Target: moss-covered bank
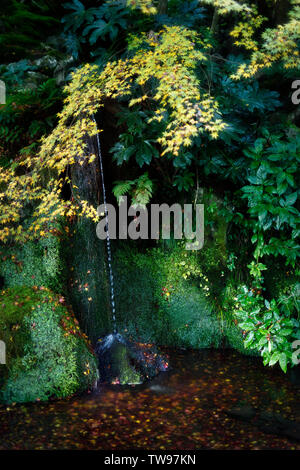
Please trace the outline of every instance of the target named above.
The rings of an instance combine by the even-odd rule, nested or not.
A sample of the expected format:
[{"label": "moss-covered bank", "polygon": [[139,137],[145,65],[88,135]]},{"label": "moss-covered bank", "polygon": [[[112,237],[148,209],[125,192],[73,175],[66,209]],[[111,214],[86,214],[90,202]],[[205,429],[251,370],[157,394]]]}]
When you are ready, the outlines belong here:
[{"label": "moss-covered bank", "polygon": [[98,377],[96,359],[91,351],[86,337],[81,333],[78,323],[73,314],[64,303],[64,299],[52,293],[49,289],[42,287],[26,287],[22,286],[2,291],[0,297],[0,339],[5,342],[7,349],[7,365],[1,365],[0,394],[1,401],[6,403],[15,402],[25,402],[39,400],[46,400],[52,397],[65,397],[92,387]]}]

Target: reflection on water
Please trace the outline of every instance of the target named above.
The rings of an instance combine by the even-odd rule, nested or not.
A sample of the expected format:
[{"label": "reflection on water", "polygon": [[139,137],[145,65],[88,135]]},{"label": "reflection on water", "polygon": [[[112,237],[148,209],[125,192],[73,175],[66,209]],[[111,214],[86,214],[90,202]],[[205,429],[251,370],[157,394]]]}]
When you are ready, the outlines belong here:
[{"label": "reflection on water", "polygon": [[168,351],[173,369],[164,373],[145,385],[126,387],[101,385],[95,392],[66,400],[22,405],[0,406],[0,449],[105,449],[109,450],[130,449],[182,449],[186,450],[201,449],[300,449],[300,416],[299,389],[278,369],[265,368],[259,358],[244,357],[232,351],[221,351],[204,350],[189,352]]}]

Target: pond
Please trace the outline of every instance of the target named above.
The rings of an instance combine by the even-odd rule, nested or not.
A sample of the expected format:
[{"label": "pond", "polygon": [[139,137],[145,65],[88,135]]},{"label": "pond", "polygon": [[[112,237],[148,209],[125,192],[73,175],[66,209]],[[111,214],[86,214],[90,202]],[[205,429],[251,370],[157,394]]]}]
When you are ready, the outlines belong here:
[{"label": "pond", "polygon": [[172,368],[147,384],[133,386],[101,385],[93,392],[65,400],[21,405],[0,406],[0,449],[99,449],[110,450],[133,449],[155,450],[236,449],[300,449],[300,405],[298,385],[294,384],[278,369],[264,367],[260,358],[245,357],[231,350],[201,350],[197,351],[168,351]]}]

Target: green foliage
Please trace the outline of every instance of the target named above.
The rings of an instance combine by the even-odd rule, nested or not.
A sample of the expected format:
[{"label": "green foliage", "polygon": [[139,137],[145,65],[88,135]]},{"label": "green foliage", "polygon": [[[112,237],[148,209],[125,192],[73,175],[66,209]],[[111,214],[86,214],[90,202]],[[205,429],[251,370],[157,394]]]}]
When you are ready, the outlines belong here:
[{"label": "green foliage", "polygon": [[[64,30],[67,35],[68,47],[77,58],[80,52],[81,44],[88,42],[90,46],[95,46],[99,41],[104,40],[108,37],[111,41],[115,41],[120,31],[125,30],[127,25],[128,10],[123,1],[106,1],[99,7],[86,8],[79,0],[75,0],[64,4],[64,8],[73,12],[65,15],[61,20],[64,25]],[[89,52],[93,56],[102,55],[106,52],[99,47]]]},{"label": "green foliage", "polygon": [[148,173],[146,172],[135,180],[131,180],[116,182],[114,183],[113,192],[119,203],[123,196],[129,194],[132,199],[132,206],[144,206],[149,203],[152,195],[153,189],[153,182],[149,178]]},{"label": "green foliage", "polygon": [[201,6],[200,5],[198,0],[184,1],[172,0],[168,2],[168,14],[160,14],[157,18],[157,22],[161,24],[174,25],[179,25],[188,27],[192,28],[203,25],[203,21],[207,15],[206,9]]},{"label": "green foliage", "polygon": [[284,256],[289,264],[295,265],[296,259],[299,255],[300,245],[296,242],[300,232],[300,215],[296,205],[298,197],[299,179],[298,175],[300,139],[300,132],[296,131],[287,140],[276,136],[267,136],[266,138],[258,139],[253,147],[244,153],[250,158],[250,174],[247,180],[252,184],[241,188],[244,193],[243,197],[248,199],[249,213],[254,221],[252,242],[257,245],[254,255],[257,258],[265,255]]},{"label": "green foliage", "polygon": [[239,326],[234,313],[239,306],[238,299],[238,295],[239,289],[232,280],[229,279],[225,287],[219,295],[220,301],[220,312],[219,314],[222,326],[222,331],[225,337],[225,345],[234,349],[245,355],[255,356],[260,355],[256,348],[249,349],[245,348],[244,341],[244,335],[242,330]]},{"label": "green foliage", "polygon": [[24,348],[24,346],[29,337],[29,333],[22,323],[25,315],[26,316],[30,315],[34,307],[40,299],[41,295],[40,291],[34,290],[29,287],[24,287],[6,291],[2,291],[1,296],[1,306],[0,325],[1,339],[5,342],[7,351],[7,361],[9,366],[13,357],[18,357],[22,355]]},{"label": "green foliage", "polygon": [[[53,128],[56,118],[57,107],[61,100],[61,92],[57,86],[55,79],[51,78],[46,81],[44,76],[37,78],[37,83],[31,82],[31,86],[27,86],[22,78],[22,86],[18,86],[16,81],[12,87],[7,89],[8,96],[6,105],[1,109],[0,116],[0,158],[7,154],[12,159],[16,157],[15,153],[17,148],[20,153],[30,154],[36,151],[38,145],[36,141],[43,135],[47,133]],[[10,70],[9,75],[14,74],[13,70]],[[29,70],[35,70],[34,66]],[[8,77],[8,70],[5,75]],[[4,70],[9,69],[4,66]]]},{"label": "green foliage", "polygon": [[183,172],[175,176],[173,186],[177,187],[177,188],[179,192],[184,191],[188,192],[193,185],[194,182],[193,179],[194,176],[193,173],[186,171]]},{"label": "green foliage", "polygon": [[96,361],[89,349],[87,341],[80,331],[77,320],[64,304],[64,298],[52,294],[49,289],[22,287],[2,291],[0,302],[0,336],[7,344],[8,363],[5,367],[5,373],[2,380],[0,396],[4,403],[46,400],[52,397],[66,397],[77,392],[85,390],[93,385],[98,376]]},{"label": "green foliage", "polygon": [[122,110],[119,114],[119,125],[127,125],[127,131],[119,136],[119,140],[110,150],[113,155],[113,159],[120,165],[125,162],[126,164],[132,156],[140,168],[151,163],[152,159],[158,156],[158,152],[154,145],[154,139],[153,139],[156,126],[147,124],[147,122],[150,118],[149,113],[141,110],[127,110]]},{"label": "green foliage", "polygon": [[[0,36],[4,66],[0,66],[1,78],[7,83],[8,103],[0,109],[1,241],[41,238],[38,244],[29,243],[16,253],[9,247],[1,268],[7,285],[44,285],[61,292],[60,252],[51,241],[43,242],[53,218],[62,215],[70,218],[86,216],[97,222],[96,208],[76,199],[76,186],[70,177],[75,164],[88,169],[96,157],[87,152],[87,136],[94,136],[98,130],[91,116],[104,107],[105,131],[104,148],[111,148],[114,163],[120,166],[113,192],[118,199],[128,194],[134,204],[147,204],[151,198],[178,201],[178,197],[199,202],[201,191],[213,188],[224,202],[205,197],[205,249],[187,263],[180,251],[155,250],[146,254],[117,255],[121,323],[134,336],[153,337],[168,344],[197,347],[220,342],[216,318],[210,313],[212,300],[228,343],[242,350],[240,326],[246,320],[232,315],[236,309],[234,289],[243,283],[249,285],[240,298],[245,316],[251,314],[253,306],[247,295],[254,289],[262,304],[260,313],[261,329],[272,330],[272,350],[257,346],[264,338],[255,330],[251,348],[260,350],[266,363],[273,363],[277,357],[269,355],[277,351],[283,368],[292,363],[291,344],[295,329],[283,339],[271,321],[298,322],[295,262],[299,254],[299,176],[299,131],[289,123],[299,118],[290,101],[289,91],[292,71],[299,69],[299,6],[293,1],[285,3],[285,19],[280,18],[281,2],[253,5],[250,1],[220,0],[152,2],[148,0],[70,2],[61,7],[57,1],[4,1],[2,16],[4,31]],[[92,222],[80,220],[71,246],[67,250],[70,275],[69,296],[86,329],[93,337],[110,329],[109,310],[103,247],[87,234],[95,231]],[[61,106],[60,84],[64,82],[69,71],[78,65],[66,90],[67,97],[56,128],[52,130]],[[29,228],[23,224],[23,211],[29,202],[34,211],[34,222]],[[275,262],[288,272],[293,271],[293,278],[288,286]],[[116,123],[118,138],[109,128],[111,122]],[[264,302],[272,304],[272,319]],[[244,337],[249,340],[252,331],[249,325]],[[39,137],[51,133],[43,141],[39,150]],[[233,299],[229,299],[231,288],[222,292],[231,282]],[[9,55],[12,47],[16,52],[13,61]],[[60,29],[54,16],[63,20]],[[132,285],[133,299],[128,291]]]},{"label": "green foliage", "polygon": [[[298,189],[299,184],[297,170],[299,162],[299,134],[297,130],[290,129],[289,133],[286,137],[265,133],[265,137],[257,139],[251,149],[245,150],[245,154],[249,159],[249,170],[248,180],[250,184],[242,188],[243,196],[248,202],[248,213],[251,217],[248,221],[241,217],[240,222],[253,232],[251,241],[254,246],[254,260],[248,264],[249,272],[252,279],[250,287],[244,286],[237,298],[240,305],[234,313],[239,327],[244,330],[245,339],[244,344],[246,348],[259,350],[264,360],[264,364],[274,365],[278,362],[285,373],[288,365],[292,366],[297,363],[295,353],[292,348],[293,341],[299,338],[299,309],[297,295],[297,289],[292,288],[285,291],[270,288],[272,284],[272,259],[279,257],[282,271],[281,278],[284,270],[288,272],[293,268],[283,266],[284,260],[287,265],[295,266],[300,247],[297,241],[299,234],[299,212],[296,206],[298,197]],[[265,275],[268,279],[269,290],[266,290],[264,279]],[[277,290],[277,297],[273,296]],[[269,270],[268,275],[264,274]]]},{"label": "green foliage", "polygon": [[53,31],[56,28],[59,21],[55,14],[55,9],[57,13],[58,2],[43,2],[43,6],[38,2],[29,1],[25,3],[21,1],[13,0],[4,0],[1,10],[1,20],[2,30],[0,36],[1,55],[6,58],[17,57],[24,58],[24,55],[31,54],[40,47],[41,40],[46,39]]},{"label": "green foliage", "polygon": [[279,95],[276,91],[272,91],[260,88],[260,84],[256,81],[249,83],[235,82],[228,77],[222,76],[221,85],[224,91],[224,104],[227,100],[227,106],[230,102],[248,113],[262,113],[266,111],[273,111],[280,105],[280,101],[278,99]]},{"label": "green foliage", "polygon": [[290,267],[285,265],[285,259],[280,257],[276,258],[277,259],[271,258],[266,259],[265,264],[267,268],[264,272],[264,283],[266,291],[268,294],[275,298],[278,298],[282,296],[294,296],[294,294],[297,290],[296,287],[299,283],[299,269]]},{"label": "green foliage", "polygon": [[242,293],[238,295],[239,309],[234,313],[239,322],[239,327],[243,329],[245,337],[244,344],[246,348],[254,348],[259,350],[264,360],[264,364],[271,366],[279,362],[281,369],[286,373],[288,364],[293,365],[298,364],[297,352],[293,351],[292,346],[293,341],[300,339],[300,321],[293,317],[294,311],[294,304],[286,297],[282,297],[276,300],[272,299],[270,302],[255,292],[244,287]]},{"label": "green foliage", "polygon": [[174,347],[194,348],[196,349],[201,348],[220,347],[222,342],[222,337],[221,326],[216,315],[206,297],[201,291],[203,289],[195,286],[191,287],[184,284],[176,289],[176,293],[172,293],[167,305],[161,301],[160,304],[162,320],[166,317],[167,321],[161,325],[162,343]]},{"label": "green foliage", "polygon": [[226,339],[226,346],[235,350],[244,355],[251,356],[259,356],[259,353],[256,348],[250,349],[246,349],[244,342],[244,336],[242,331],[240,327],[235,324],[232,320],[227,320],[224,326],[223,332]]}]

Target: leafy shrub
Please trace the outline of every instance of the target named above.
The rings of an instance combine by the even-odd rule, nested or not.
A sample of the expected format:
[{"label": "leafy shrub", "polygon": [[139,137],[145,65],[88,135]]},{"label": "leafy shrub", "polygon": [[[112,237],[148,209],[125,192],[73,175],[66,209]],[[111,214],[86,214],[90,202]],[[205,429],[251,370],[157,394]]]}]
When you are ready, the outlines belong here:
[{"label": "leafy shrub", "polygon": [[292,342],[300,339],[300,324],[299,320],[293,317],[293,306],[290,302],[291,299],[282,297],[278,299],[272,299],[270,302],[262,297],[259,293],[253,289],[251,290],[244,286],[242,291],[238,296],[240,307],[235,313],[239,323],[240,328],[244,330],[245,339],[244,343],[245,347],[250,349],[254,348],[259,350],[264,360],[264,365],[273,365],[279,362],[280,366],[285,373],[287,370],[287,365],[298,365],[297,351],[293,351]]},{"label": "leafy shrub", "polygon": [[257,139],[251,148],[244,151],[245,155],[250,159],[250,174],[247,179],[251,184],[243,187],[243,198],[247,199],[249,208],[248,212],[251,218],[253,231],[252,242],[256,246],[254,255],[256,259],[265,255],[281,256],[285,258],[287,265],[295,266],[296,260],[300,253],[300,247],[298,240],[300,231],[299,216],[299,211],[297,207],[299,179],[298,169],[299,165],[300,133],[296,129],[286,140],[276,135],[272,136],[266,132],[266,138]]},{"label": "leafy shrub", "polygon": [[[221,321],[221,327],[225,341],[225,346],[236,350],[245,355],[260,355],[256,349],[250,349],[245,348],[243,331],[238,325],[237,319],[235,318],[234,313],[236,309],[239,305],[237,301],[238,288],[231,278],[230,278],[218,299],[215,303],[216,308],[218,306],[220,311],[219,318]],[[231,259],[230,255],[228,259]]]},{"label": "leafy shrub", "polygon": [[4,403],[15,402],[24,402],[38,400],[46,400],[52,397],[66,397],[77,392],[83,391],[92,386],[98,377],[96,359],[89,349],[89,345],[85,335],[81,333],[77,320],[64,303],[64,299],[54,294],[47,288],[16,287],[2,291],[0,298],[0,338],[7,344],[7,366],[0,366],[5,369],[2,378],[0,398]]},{"label": "leafy shrub", "polygon": [[[298,172],[300,136],[299,131],[291,128],[290,133],[286,137],[265,133],[265,137],[257,139],[251,149],[245,150],[245,154],[250,160],[250,173],[248,180],[250,184],[242,188],[243,198],[248,199],[248,214],[250,218],[247,223],[253,234],[251,240],[254,246],[253,260],[248,266],[251,279],[250,286],[243,286],[238,298],[239,305],[235,312],[239,327],[243,329],[245,338],[244,343],[246,348],[259,350],[266,366],[278,363],[285,373],[288,365],[292,366],[298,364],[297,351],[293,350],[294,341],[300,340],[299,303],[299,289],[291,283],[288,287],[283,281],[283,289],[279,286],[272,291],[272,271],[270,267],[274,257],[280,259],[282,270],[284,260],[286,275],[294,270],[299,253],[299,211],[297,207],[298,193]],[[269,290],[265,286],[265,273],[269,269],[268,282]]]},{"label": "leafy shrub", "polygon": [[264,273],[264,283],[266,288],[266,292],[272,297],[277,298],[283,295],[289,296],[293,294],[299,281],[299,271],[291,266],[286,266],[284,258],[278,257],[277,259],[272,257],[273,258],[265,260],[265,264],[267,268]]}]

